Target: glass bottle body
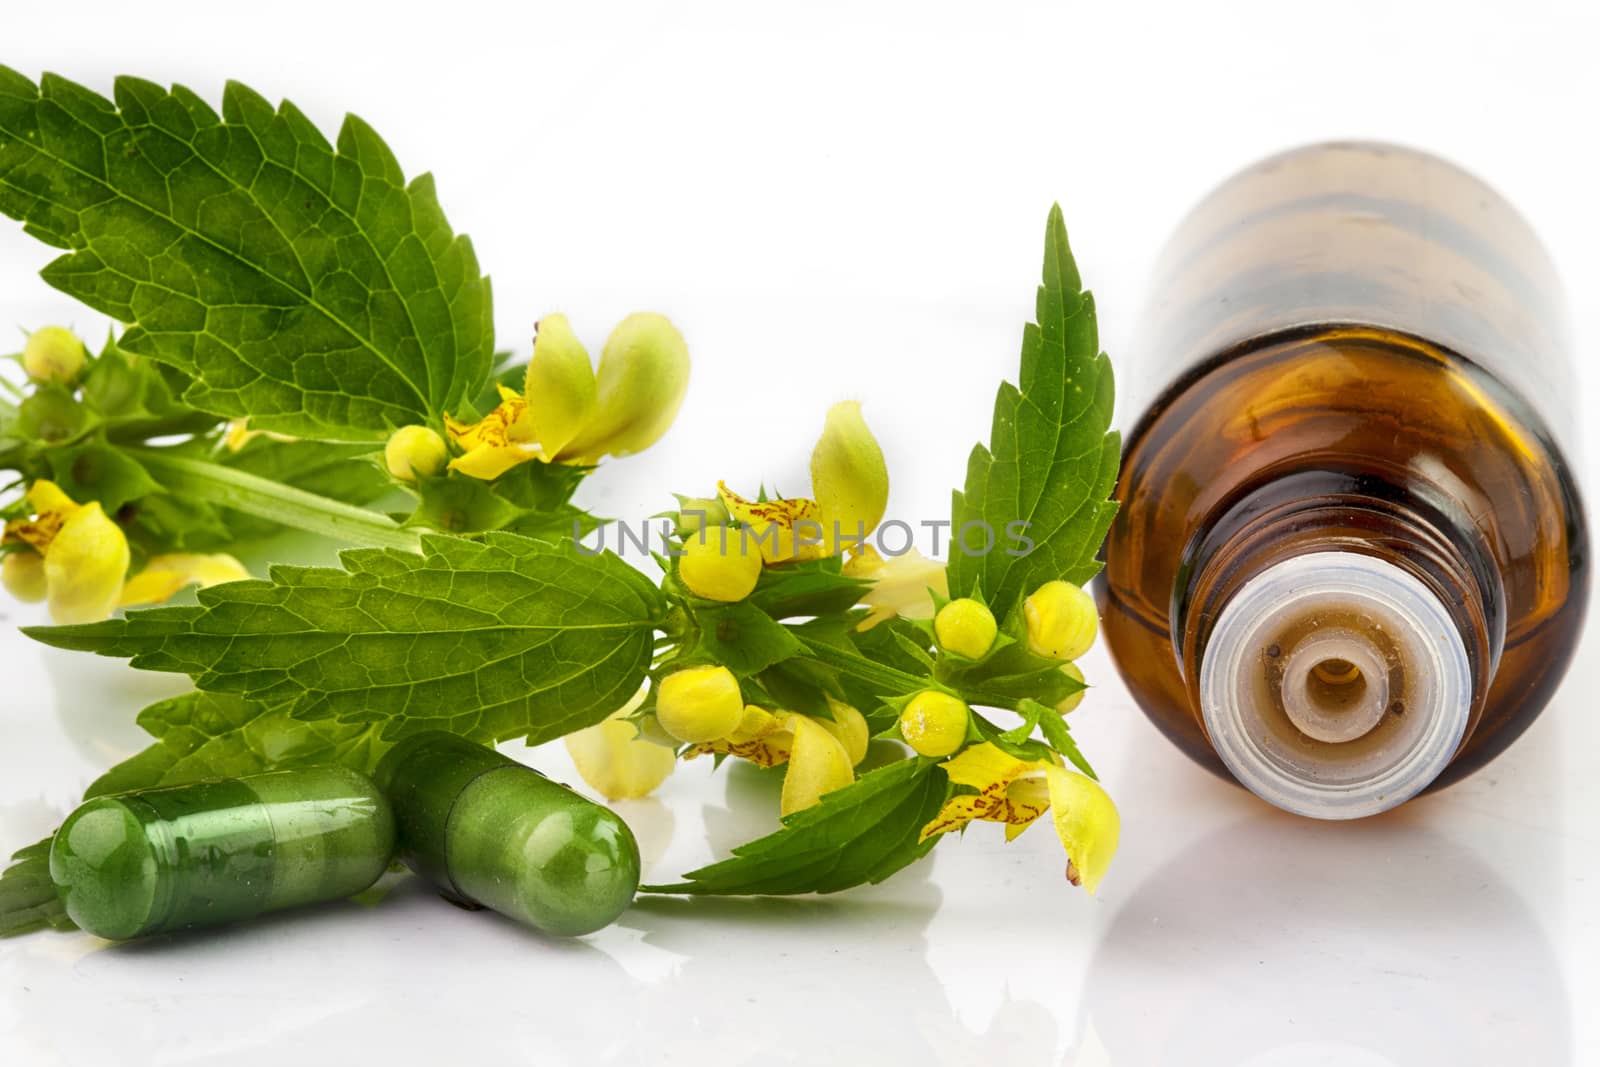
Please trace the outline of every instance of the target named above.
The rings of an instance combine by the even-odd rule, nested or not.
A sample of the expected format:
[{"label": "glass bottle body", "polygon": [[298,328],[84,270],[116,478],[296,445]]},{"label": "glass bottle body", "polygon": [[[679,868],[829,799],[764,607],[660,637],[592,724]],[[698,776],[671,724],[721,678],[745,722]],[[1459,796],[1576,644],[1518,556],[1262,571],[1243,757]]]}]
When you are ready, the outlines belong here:
[{"label": "glass bottle body", "polygon": [[[1187,218],[1165,253],[1142,341],[1120,377],[1160,392],[1133,400],[1142,415],[1128,439],[1101,596],[1108,645],[1136,699],[1161,730],[1193,758],[1293,810],[1333,817],[1383,810],[1422,788],[1456,780],[1492,759],[1529,725],[1550,697],[1574,650],[1587,599],[1588,537],[1573,475],[1564,457],[1571,432],[1571,366],[1553,270],[1527,226],[1497,194],[1463,171],[1423,153],[1383,145],[1327,143],[1269,159],[1226,182]],[[1299,556],[1338,561],[1340,552],[1378,561],[1394,572],[1392,585],[1419,584],[1450,622],[1412,648],[1390,647],[1382,609],[1337,602],[1337,578],[1316,595],[1291,581],[1281,588],[1304,603],[1244,653],[1210,647],[1221,622],[1231,642],[1247,630],[1226,611],[1253,582]],[[1363,702],[1325,684],[1362,657],[1327,656],[1296,675],[1290,645],[1343,628],[1378,659],[1355,676],[1374,719],[1358,732],[1321,729],[1296,707],[1315,697],[1334,715]],[[1430,742],[1443,756],[1399,785],[1343,772],[1372,761],[1400,765],[1419,710],[1455,723]],[[1282,763],[1273,773],[1372,794],[1353,807],[1314,797],[1287,801],[1256,783],[1248,762]],[[1254,752],[1241,755],[1218,745],[1234,690],[1256,705],[1241,728]],[[1444,686],[1428,654],[1432,639],[1465,669],[1461,686]],[[1225,653],[1232,655],[1228,685],[1206,683]]]}]

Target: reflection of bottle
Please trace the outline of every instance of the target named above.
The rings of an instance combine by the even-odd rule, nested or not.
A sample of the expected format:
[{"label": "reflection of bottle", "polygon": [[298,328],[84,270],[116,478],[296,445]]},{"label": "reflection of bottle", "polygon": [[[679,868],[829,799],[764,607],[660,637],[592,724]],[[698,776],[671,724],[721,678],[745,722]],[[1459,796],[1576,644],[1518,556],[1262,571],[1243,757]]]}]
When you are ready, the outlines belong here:
[{"label": "reflection of bottle", "polygon": [[1288,810],[1331,819],[1371,814],[1475,770],[1506,747],[1542,709],[1572,656],[1587,600],[1588,539],[1577,490],[1561,449],[1572,449],[1571,367],[1552,267],[1526,224],[1494,191],[1455,167],[1417,151],[1372,144],[1322,144],[1269,159],[1226,182],[1186,218],[1164,255],[1141,349],[1119,378],[1151,388],[1127,409],[1143,413],[1127,444],[1101,597],[1108,643],[1135,697],[1159,727],[1190,755]]}]

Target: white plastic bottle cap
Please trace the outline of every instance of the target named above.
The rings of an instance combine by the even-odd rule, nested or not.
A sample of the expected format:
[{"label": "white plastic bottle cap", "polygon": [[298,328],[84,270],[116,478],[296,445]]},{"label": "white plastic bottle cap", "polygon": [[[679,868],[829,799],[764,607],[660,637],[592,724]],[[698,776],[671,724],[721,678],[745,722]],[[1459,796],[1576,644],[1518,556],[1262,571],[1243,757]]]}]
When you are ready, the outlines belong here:
[{"label": "white plastic bottle cap", "polygon": [[1419,792],[1444,771],[1462,741],[1471,709],[1472,674],[1463,637],[1443,604],[1421,581],[1397,566],[1361,553],[1337,551],[1294,557],[1255,576],[1228,602],[1208,640],[1201,667],[1200,690],[1204,723],[1216,751],[1240,783],[1278,807],[1301,815],[1330,819],[1357,818],[1390,809]]}]

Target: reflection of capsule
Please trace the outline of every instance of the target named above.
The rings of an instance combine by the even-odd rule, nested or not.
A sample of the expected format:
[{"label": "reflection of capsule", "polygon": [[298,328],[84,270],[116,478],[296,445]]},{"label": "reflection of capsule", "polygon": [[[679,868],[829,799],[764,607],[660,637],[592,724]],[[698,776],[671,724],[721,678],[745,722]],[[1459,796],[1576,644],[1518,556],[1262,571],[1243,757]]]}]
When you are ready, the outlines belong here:
[{"label": "reflection of capsule", "polygon": [[552,934],[573,935],[591,932],[612,922],[631,902],[640,878],[639,852],[631,831],[618,815],[494,750],[449,733],[433,731],[410,736],[390,751],[377,769],[376,778],[394,806],[400,859],[465,904],[486,906]]},{"label": "reflection of capsule", "polygon": [[93,798],[73,812],[54,836],[49,869],[70,918],[82,928],[107,939],[125,939],[180,928],[248,918],[267,911],[345,897],[366,889],[384,872],[394,853],[394,820],[388,803],[367,777],[347,769],[330,765]]}]

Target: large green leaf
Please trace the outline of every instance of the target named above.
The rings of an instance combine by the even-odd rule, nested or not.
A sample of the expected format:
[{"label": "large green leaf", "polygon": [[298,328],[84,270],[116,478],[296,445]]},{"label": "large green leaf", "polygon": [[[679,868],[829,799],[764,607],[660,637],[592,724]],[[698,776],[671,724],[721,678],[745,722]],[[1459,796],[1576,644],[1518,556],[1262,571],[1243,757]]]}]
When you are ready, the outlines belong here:
[{"label": "large green leaf", "polygon": [[570,544],[558,545],[498,532],[478,542],[437,535],[423,537],[421,554],[383,549],[349,550],[340,557],[345,569],[276,567],[269,580],[232,582],[200,591],[198,605],[154,609],[95,624],[26,630],[47,644],[132,658],[134,667],[188,673],[201,689],[287,706],[298,719],[379,724],[384,740],[424,725],[493,740],[525,736],[534,744],[595,723],[635,694],[651,661],[655,628],[666,611],[660,591],[615,555],[582,556]]},{"label": "large green leaf", "polygon": [[[1096,555],[1116,510],[1110,498],[1119,465],[1120,438],[1109,430],[1113,404],[1113,375],[1107,355],[1100,353],[1092,295],[1082,290],[1058,205],[1048,219],[1043,277],[1036,299],[1037,323],[1025,327],[1018,387],[1002,382],[995,404],[990,445],[977,445],[970,456],[965,487],[953,495],[949,587],[952,598],[982,593],[997,617],[1003,618],[1040,583],[1060,579],[1083,585],[1099,571]],[[1020,555],[1007,552],[1013,522],[1024,524],[1032,550]],[[987,539],[978,526],[971,529],[967,552],[959,535],[971,523],[985,524],[995,540],[993,551],[980,552]]]},{"label": "large green leaf", "polygon": [[704,895],[782,895],[832,892],[883,880],[927,853],[940,838],[918,841],[920,830],[936,816],[949,790],[944,772],[931,762],[907,758],[872,771],[850,786],[825,794],[817,804],[788,816],[780,830],[736,848],[731,858],[686,874],[683,883],[643,887],[646,892]]},{"label": "large green leaf", "polygon": [[114,101],[52,74],[35,83],[0,66],[0,208],[46,244],[69,251],[42,272],[49,283],[129,326],[118,345],[172,365],[193,378],[184,399],[208,413],[250,417],[255,428],[326,439],[373,440],[399,425],[436,417],[479,390],[489,371],[493,345],[490,284],[481,276],[469,240],[450,231],[427,174],[409,182],[377,133],[355,116],[346,117],[335,147],[290,103],[273,106],[243,85],[228,83],[220,115],[191,91],[126,77],[115,80]]}]

